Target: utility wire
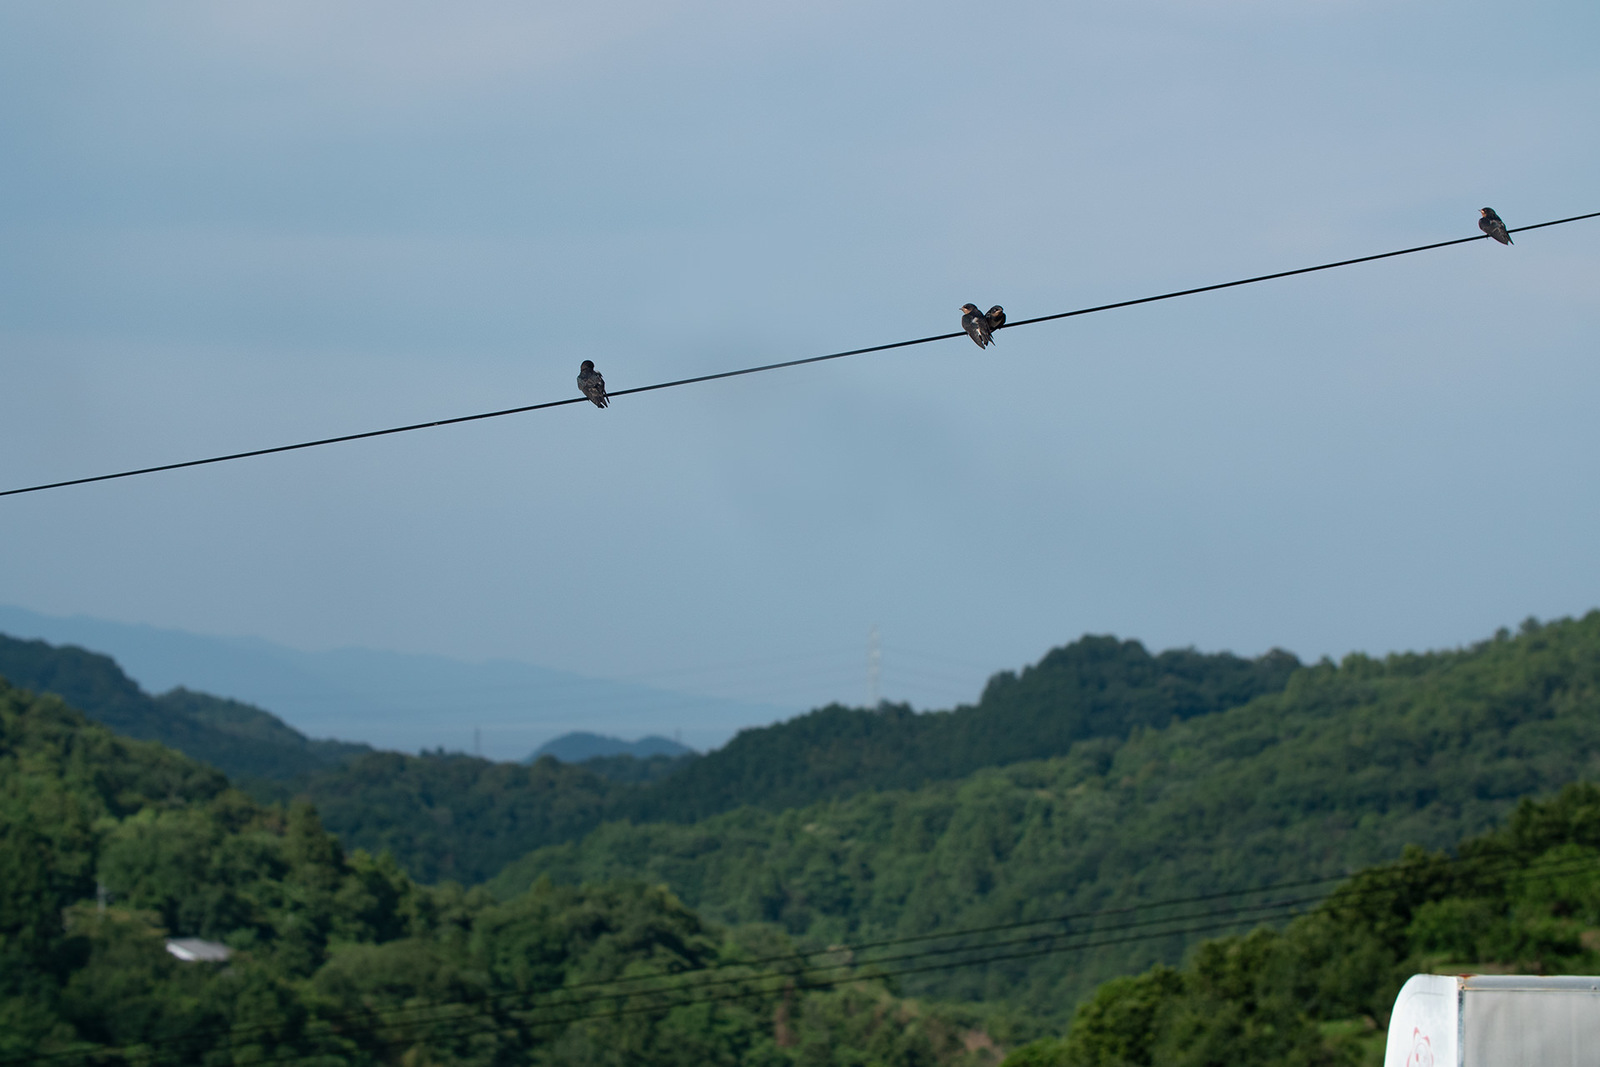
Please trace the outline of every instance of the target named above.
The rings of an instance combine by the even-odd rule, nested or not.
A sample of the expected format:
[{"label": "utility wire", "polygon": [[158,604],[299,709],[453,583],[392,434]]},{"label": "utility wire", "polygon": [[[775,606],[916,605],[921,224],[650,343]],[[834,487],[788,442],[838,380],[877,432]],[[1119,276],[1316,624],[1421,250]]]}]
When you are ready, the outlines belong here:
[{"label": "utility wire", "polygon": [[[1432,861],[1359,872],[1361,882],[1331,896],[1315,895],[1152,918],[1084,930],[1046,931],[983,944],[935,948],[857,962],[854,953],[933,939],[948,939],[1126,914],[1350,879],[1344,875],[1288,881],[1245,890],[1226,891],[1042,919],[923,934],[818,950],[736,960],[681,971],[595,980],[542,990],[520,990],[467,1001],[454,999],[407,1005],[363,1026],[339,1027],[339,1022],[370,1017],[370,1010],[318,1016],[314,1022],[331,1027],[336,1036],[385,1033],[450,1024],[500,1012],[539,1012],[625,998],[687,994],[687,998],[628,1009],[605,1009],[593,1013],[537,1020],[511,1020],[521,1026],[540,1026],[774,994],[782,988],[705,997],[707,991],[720,986],[775,980],[808,990],[830,988],[850,981],[878,979],[1205,932],[1249,921],[1257,923],[1293,917],[1301,905],[1325,901],[1336,907],[1395,891],[1415,876],[1441,873]],[[1452,888],[1470,887],[1527,868],[1517,857],[1459,858],[1445,861]],[[179,1037],[127,1047],[119,1051],[147,1050],[223,1037],[235,1048],[239,1040],[279,1028],[279,1021],[185,1033]],[[711,981],[697,981],[697,974],[843,954],[852,957],[845,961],[739,975]],[[1534,869],[1536,874],[1551,876],[1592,868],[1594,859],[1582,858]],[[29,1062],[53,1061],[118,1051],[101,1049],[64,1051],[30,1058]],[[402,1019],[417,1012],[471,1005],[469,1012]],[[920,961],[958,953],[985,953],[980,957],[929,965]],[[1045,949],[995,955],[994,950],[1049,941]],[[556,998],[544,1004],[520,1007],[502,1002],[545,995]],[[1102,936],[1151,926],[1169,928],[1107,940]],[[667,980],[655,988],[620,988],[634,983]],[[838,969],[858,972],[831,979],[817,977]],[[893,970],[877,970],[895,962],[915,965]],[[1096,937],[1102,940],[1057,944],[1066,940]],[[594,990],[574,999],[573,991]],[[1174,925],[1200,921],[1205,925]]]},{"label": "utility wire", "polygon": [[[1237,916],[1179,928],[1073,943],[1058,943],[1068,938],[1085,938],[1088,934],[1047,933],[1009,943],[1036,945],[1040,941],[1052,942],[1038,947],[968,959],[825,977],[818,976],[822,972],[853,969],[855,964],[824,965],[797,972],[775,972],[742,976],[703,986],[597,993],[585,999],[519,1008],[474,1002],[466,1011],[411,1020],[375,1021],[366,1025],[333,1029],[330,1038],[347,1038],[367,1034],[389,1044],[410,1039],[445,1040],[470,1036],[491,1029],[527,1029],[569,1025],[575,1022],[669,1012],[678,1008],[778,996],[791,986],[801,992],[821,991],[860,981],[871,981],[1199,933],[1216,932],[1246,923],[1291,917],[1286,913],[1248,918]],[[667,995],[681,992],[689,995],[641,1005],[591,1008],[600,1001]],[[318,1059],[328,1053],[291,1051],[286,1055],[272,1056],[256,1062],[276,1064]],[[708,986],[740,983],[777,983],[711,995],[700,995]],[[575,1013],[521,1020],[510,1013],[568,1008],[581,1009]],[[191,1041],[193,1034],[181,1038],[118,1050],[129,1053]],[[86,1056],[108,1052],[99,1048],[56,1056]],[[979,953],[997,946],[972,946],[964,951]],[[441,1006],[468,1005],[466,1001],[452,1001]],[[487,1019],[501,1012],[508,1013],[504,1019]],[[916,960],[927,956],[912,954]]]},{"label": "utility wire", "polygon": [[[688,980],[654,988],[620,989],[513,1010],[539,1011],[602,1000],[687,992],[689,999],[641,1010],[666,1010],[676,1006],[726,999],[697,995],[714,987],[778,978],[807,988],[828,987],[841,981],[868,980],[1022,958],[1014,953],[994,955],[994,950],[1037,943],[1101,937],[1097,940],[1055,946],[1048,951],[1072,951],[1190,934],[1248,922],[1268,922],[1301,914],[1301,906],[1331,899],[1318,895],[1213,909],[1191,914],[1151,918],[1085,930],[1046,931],[982,944],[926,949],[889,957],[818,964],[796,970],[741,975],[707,982],[696,982],[688,972],[669,976]],[[1384,871],[1377,884],[1361,885],[1337,896],[1338,907],[1390,894],[1417,874],[1431,874],[1438,870],[1429,864]],[[1478,870],[1451,872],[1451,888],[1480,886],[1493,878],[1517,871],[1524,865],[1512,857],[1488,864],[1477,861]],[[1540,876],[1554,876],[1592,869],[1597,861],[1585,856],[1539,869]],[[924,966],[920,961],[958,953],[987,953],[977,958]],[[806,976],[841,970],[867,970],[838,980],[815,981]],[[1167,928],[1108,940],[1104,936],[1152,926]],[[395,1023],[401,1027],[426,1025],[430,1020],[414,1020]],[[806,955],[844,954],[851,950],[835,948]],[[613,979],[613,984],[666,976],[641,976],[631,979]],[[894,963],[917,965],[893,970],[876,970]],[[567,994],[575,985],[550,991],[552,996]],[[707,970],[751,965],[734,962]],[[582,1018],[606,1016],[613,1012],[603,1011]],[[572,1017],[534,1022],[572,1021]],[[1464,861],[1454,860],[1449,861],[1451,869]],[[941,935],[948,938],[960,936],[960,932]],[[1020,956],[1042,955],[1028,951]]]},{"label": "utility wire", "polygon": [[[791,985],[799,992],[821,991],[860,981],[874,981],[978,965],[1004,962],[1198,933],[1211,933],[1236,927],[1242,923],[1263,921],[1236,917],[1171,930],[1068,944],[1055,944],[965,960],[910,966],[888,971],[796,980],[793,976],[777,974],[751,976],[747,982],[779,980],[774,986],[707,996],[692,996],[669,1002],[599,1009],[554,1017],[528,1020],[506,1019],[507,1026],[534,1027],[566,1026],[576,1022],[668,1012],[677,1008],[776,996]],[[426,1035],[430,1038],[451,1039],[483,1032],[486,1027],[475,1018],[492,1013],[490,1008],[432,1020],[455,1028]],[[1069,935],[1055,934],[1026,939],[1030,944],[1045,940],[1060,941]],[[376,1034],[389,1028],[382,1025],[342,1032]],[[400,1024],[402,1028],[418,1029],[429,1024],[428,1020]],[[283,1062],[311,1058],[318,1054],[296,1053]],[[1267,918],[1288,918],[1291,912]],[[618,994],[618,996],[641,996],[645,993]]]},{"label": "utility wire", "polygon": [[[602,996],[628,996],[669,991],[673,986],[621,990],[613,987],[647,982],[693,980],[695,976],[732,969],[765,968],[770,972],[774,964],[795,963],[821,956],[858,953],[934,940],[947,940],[1135,914],[1140,912],[1304,888],[1349,879],[1348,873],[1314,878],[1290,880],[1246,889],[1217,891],[1113,908],[1082,911],[1047,917],[888,938],[812,950],[729,960],[666,972],[589,980],[546,989],[515,990],[484,997],[472,1002],[481,1005],[542,995],[569,997],[573,992],[612,988]],[[237,1036],[268,1032],[281,1024],[275,1021],[189,1032],[172,1042],[190,1041],[207,1037]],[[464,1003],[455,998],[406,1005],[389,1015],[409,1014]],[[342,1020],[366,1018],[370,1012],[359,1011],[318,1016],[317,1022],[338,1024]],[[75,1051],[36,1057],[31,1062],[75,1056]],[[1169,916],[1164,919],[1148,920],[1133,925],[1180,921],[1184,916]],[[786,976],[827,967],[818,965],[796,971],[775,972]],[[1034,936],[1060,937],[1065,934],[1048,932]],[[864,965],[873,965],[886,961],[874,960]],[[954,951],[944,948],[929,954]],[[0,1065],[15,1062],[0,1059]],[[721,983],[711,982],[694,988]],[[750,980],[747,975],[735,980]]]},{"label": "utility wire", "polygon": [[[1222,930],[1241,924],[1291,918],[1301,914],[1295,907],[1313,898],[1272,902],[1243,909],[1222,909],[1210,914],[1233,917],[1175,928],[1120,937],[1062,943],[1068,939],[1084,939],[1129,928],[1039,934],[1002,943],[967,947],[966,951],[985,954],[976,958],[930,964],[916,962],[938,952],[914,953],[904,958],[915,964],[897,969],[846,974],[830,978],[810,977],[827,971],[856,968],[854,963],[824,965],[800,971],[750,975],[697,986],[686,984],[660,989],[595,994],[582,1000],[542,1005],[546,1009],[627,998],[687,992],[688,997],[640,1005],[612,1007],[539,1019],[509,1017],[483,1022],[476,1021],[498,1010],[483,1004],[465,1012],[410,1021],[382,1022],[336,1031],[335,1036],[393,1034],[380,1039],[391,1043],[408,1039],[449,1040],[499,1029],[562,1026],[589,1020],[662,1013],[682,1007],[774,996],[792,989],[809,993],[859,981],[870,981],[952,969]],[[1513,857],[1504,857],[1461,878],[1458,871],[1451,888],[1482,883],[1496,875],[1510,874],[1524,866]],[[778,985],[708,996],[701,995],[710,985],[778,980]],[[1366,885],[1339,896],[1340,905],[1393,892],[1393,885]],[[1538,869],[1540,875],[1554,876],[1594,867],[1593,858],[1582,858]],[[1382,873],[1413,876],[1436,873],[1432,863],[1391,869]],[[260,1062],[284,1063],[317,1058],[320,1053],[289,1052]],[[1050,942],[1040,947],[996,954],[994,948]],[[1277,908],[1277,913],[1246,918],[1243,913],[1267,908]],[[541,1010],[541,1006],[498,1009],[506,1012]],[[871,968],[888,961],[870,961],[858,966]],[[424,1035],[407,1033],[425,1027],[434,1027]],[[1480,860],[1456,859],[1449,866],[1465,862],[1484,863]]]},{"label": "utility wire", "polygon": [[[0,498],[306,449],[508,416],[587,402],[587,397],[580,396],[462,416],[250,450],[0,491]],[[1411,254],[1488,239],[1487,234],[1451,240],[1154,295],[1009,322],[1003,330],[1193,295]],[[936,335],[675,380],[608,392],[612,398],[799,366],[963,337],[963,330]],[[1507,230],[1510,234],[1600,217],[1600,211]]]}]

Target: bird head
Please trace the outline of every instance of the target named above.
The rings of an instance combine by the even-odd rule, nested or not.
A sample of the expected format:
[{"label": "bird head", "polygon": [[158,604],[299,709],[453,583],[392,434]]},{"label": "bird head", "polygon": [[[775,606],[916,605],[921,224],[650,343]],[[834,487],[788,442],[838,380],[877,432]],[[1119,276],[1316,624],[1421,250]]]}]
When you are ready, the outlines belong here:
[{"label": "bird head", "polygon": [[579,372],[586,373],[594,370],[594,364],[592,360],[583,360]]},{"label": "bird head", "polygon": [[962,306],[960,310],[965,314],[978,314],[978,308],[973,303],[967,303]]},{"label": "bird head", "polygon": [[1482,216],[1486,218],[1495,217],[1494,209],[1487,207],[1481,209]]}]

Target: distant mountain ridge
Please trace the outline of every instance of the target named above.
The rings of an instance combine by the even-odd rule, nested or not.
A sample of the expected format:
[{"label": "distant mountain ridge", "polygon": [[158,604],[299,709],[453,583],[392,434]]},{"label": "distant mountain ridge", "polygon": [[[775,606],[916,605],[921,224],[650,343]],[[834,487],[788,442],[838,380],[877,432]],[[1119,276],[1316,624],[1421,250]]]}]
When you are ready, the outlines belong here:
[{"label": "distant mountain ridge", "polygon": [[1137,641],[1089,636],[1054,650],[1021,674],[997,673],[977,705],[924,715],[890,705],[876,710],[830,707],[774,725],[746,730],[721,750],[681,757],[596,756],[574,764],[543,757],[530,765],[495,764],[461,755],[374,753],[309,778],[299,789],[323,811],[326,825],[353,846],[391,851],[407,870],[427,882],[446,877],[469,883],[486,880],[532,847],[574,842],[607,822],[686,822],[744,807],[775,811],[858,794],[960,778],[982,768],[1061,754],[1082,738],[1121,740],[1137,729],[1218,713],[1259,694],[1280,691],[1299,663],[1293,656],[1279,651],[1254,659],[1180,649],[1152,655]]},{"label": "distant mountain ridge", "polygon": [[1062,755],[1080,740],[1125,737],[1135,731],[1220,712],[1282,689],[1301,662],[1279,648],[1253,659],[1181,648],[1152,655],[1139,641],[1089,635],[1053,650],[1020,673],[1005,671],[992,676],[977,703],[946,711],[914,713],[909,706],[885,704],[871,710],[832,705],[775,725],[742,731],[725,746],[691,762],[650,789],[625,798],[618,812],[635,821],[688,822],[747,804],[772,812],[872,790],[914,788],[933,781],[960,779],[980,769]]},{"label": "distant mountain ridge", "polygon": [[[817,945],[920,935],[941,927],[986,927],[1345,873],[1370,863],[1394,861],[1409,844],[1441,849],[1497,823],[1522,799],[1574,782],[1600,780],[1600,610],[1579,619],[1524,626],[1466,649],[1373,658],[1358,654],[1296,670],[1282,689],[1228,710],[1077,741],[1063,756],[1001,765],[920,786],[829,795],[828,776],[812,782],[813,802],[781,808],[753,801],[692,822],[672,818],[674,793],[722,755],[714,752],[634,799],[662,805],[657,819],[609,821],[579,842],[549,846],[512,863],[489,884],[497,894],[514,894],[541,878],[576,885],[624,877],[667,886],[685,903],[722,922],[770,922]],[[1074,1002],[1104,978],[1183,957],[1199,937],[1179,931],[1167,937],[1106,947],[1076,958],[1045,955],[904,983],[905,995],[981,999],[997,990],[1031,1011]],[[862,735],[838,734],[842,757],[877,743],[858,717]],[[828,711],[796,720],[808,731],[853,719]],[[1091,639],[1045,657],[1066,668]],[[986,690],[984,703],[1014,696],[1019,686],[1006,682]],[[768,786],[779,797],[794,792],[794,780],[778,776]],[[753,769],[748,796],[761,784]]]},{"label": "distant mountain ridge", "polygon": [[123,737],[159,743],[222,772],[260,802],[310,798],[321,811],[323,823],[349,846],[393,853],[419,880],[481,882],[537,844],[572,839],[598,825],[615,796],[609,775],[545,759],[530,767],[441,752],[416,756],[374,750],[363,744],[308,739],[268,712],[243,703],[181,688],[154,697],[144,692],[111,657],[72,646],[59,647],[0,635],[0,683],[55,697]]},{"label": "distant mountain ridge", "polygon": [[[1180,649],[1152,655],[1138,642],[1091,636],[1055,650],[1021,674],[997,673],[976,706],[919,715],[897,705],[871,710],[830,707],[773,726],[746,730],[725,748],[705,755],[594,756],[572,764],[545,757],[529,764],[500,763],[442,750],[412,756],[331,742],[310,741],[267,711],[183,688],[150,698],[105,655],[9,639],[10,659],[0,658],[0,675],[28,688],[57,693],[94,718],[129,736],[160,741],[231,774],[259,800],[310,799],[348,846],[389,852],[418,879],[482,882],[531,849],[578,840],[608,820],[686,822],[747,805],[774,811],[867,792],[962,777],[976,769],[1059,754],[1080,738],[1125,736],[1133,730],[1212,713],[1281,687],[1299,662],[1281,651],[1252,660]],[[659,738],[634,744],[674,745]]]},{"label": "distant mountain ridge", "polygon": [[[805,957],[769,928],[737,931],[708,926],[662,888],[635,882],[576,890],[546,884],[509,905],[484,892],[420,886],[387,858],[344,848],[307,804],[265,808],[232,789],[223,775],[157,743],[122,738],[51,697],[0,686],[0,1063],[283,1063],[421,1065],[537,1064],[564,1067],[625,1063],[651,1067],[746,1064],[768,1067],[828,1067],[848,1061],[812,1055],[810,1049],[869,1049],[875,1062],[936,1067],[993,1067],[999,1057],[972,1009],[903,1003],[865,971],[844,990],[774,986],[751,962]],[[585,1011],[529,1013],[530,997],[555,989],[628,988],[664,967],[690,978],[706,973],[718,983],[712,1010]],[[235,950],[225,970],[173,958],[170,936],[199,937]],[[497,766],[523,773],[563,769],[554,759]],[[796,1038],[780,1049],[774,1039],[774,1019]],[[993,1054],[974,1060],[969,1054],[976,1033]]]},{"label": "distant mountain ridge", "polygon": [[566,763],[579,763],[599,757],[631,756],[638,759],[647,759],[653,756],[677,757],[693,753],[694,749],[673,740],[657,735],[647,736],[631,742],[618,738],[585,731],[573,731],[542,744],[525,762],[533,762],[546,755]]},{"label": "distant mountain ridge", "polygon": [[708,697],[598,678],[530,663],[499,659],[474,662],[441,656],[352,648],[307,652],[255,638],[211,636],[79,616],[55,617],[0,603],[0,633],[86,648],[112,656],[147,692],[161,692],[180,686],[224,696],[266,709],[307,736],[339,736],[398,751],[480,751],[491,758],[519,760],[540,743],[574,729],[635,736],[681,730],[685,742],[702,749],[722,744],[741,727],[789,718],[798,708]]},{"label": "distant mountain ridge", "polygon": [[371,749],[364,744],[307,738],[270,713],[247,704],[181,688],[154,697],[146,693],[124,673],[111,657],[73,646],[55,647],[43,641],[24,641],[0,634],[0,676],[16,687],[54,695],[125,737],[159,742],[244,781],[259,779],[286,781],[335,765]]},{"label": "distant mountain ridge", "polygon": [[[917,790],[870,791],[774,814],[748,806],[693,825],[609,823],[584,842],[531,854],[499,878],[533,878],[521,896],[417,885],[389,859],[341,847],[307,804],[263,808],[230,789],[224,776],[156,743],[119,738],[62,704],[0,684],[0,870],[5,929],[0,1055],[15,1062],[171,1050],[168,1060],[232,1054],[236,1033],[273,1033],[267,1059],[408,1061],[424,1042],[456,1059],[592,1064],[623,1043],[638,1063],[761,1063],[772,1067],[865,1061],[945,1067],[993,1067],[1005,1046],[1064,1029],[1074,1006],[1110,975],[1067,1033],[1020,1049],[1004,1062],[1035,1067],[1122,1067],[1195,1061],[1246,1066],[1377,1064],[1394,990],[1413,972],[1594,974],[1600,909],[1600,789],[1576,785],[1545,804],[1522,801],[1504,828],[1475,839],[1452,837],[1461,826],[1492,826],[1518,801],[1567,780],[1600,776],[1600,612],[1450,652],[1326,662],[1295,672],[1284,689],[1239,707],[1076,743],[1066,757],[1003,766]],[[581,818],[570,787],[597,779],[556,759],[501,765],[460,755],[358,755],[387,794],[381,806],[427,800],[407,817],[447,841],[462,836],[438,819],[437,769],[459,776],[491,804],[452,812],[467,831],[506,794],[526,800],[517,817]],[[735,1009],[669,1014],[650,1001],[593,1029],[527,1026],[527,991],[660,973],[662,963],[717,972]],[[1359,873],[1282,931],[1284,899],[1193,913],[1145,910],[1219,885],[1236,888],[1342,870],[1409,841],[1443,842],[1455,855],[1406,850],[1400,862]],[[136,724],[140,692],[104,656],[45,647],[56,688],[74,687]],[[275,744],[286,727],[257,708],[177,690],[168,717]],[[751,985],[752,961],[813,959],[822,947],[891,935],[930,945],[886,985],[873,974],[898,942]],[[226,981],[174,960],[163,945],[174,931],[221,941],[237,951]],[[979,958],[951,959],[952,928],[1015,922],[1033,935],[971,942]],[[459,1003],[468,996],[481,1025],[463,1035],[456,1012],[418,1021],[416,1003]],[[855,965],[847,986],[832,991],[792,980]],[[1077,938],[1051,936],[1069,910]],[[13,667],[41,650],[8,648]],[[476,1005],[514,1005],[491,1018]]]}]

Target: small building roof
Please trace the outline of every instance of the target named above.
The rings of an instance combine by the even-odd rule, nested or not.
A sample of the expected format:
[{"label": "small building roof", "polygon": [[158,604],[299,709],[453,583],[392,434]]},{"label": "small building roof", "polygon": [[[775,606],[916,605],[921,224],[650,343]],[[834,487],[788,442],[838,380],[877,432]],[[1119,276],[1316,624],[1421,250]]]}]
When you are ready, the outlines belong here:
[{"label": "small building roof", "polygon": [[178,959],[187,962],[226,962],[233,952],[229,947],[221,943],[197,938],[182,938],[166,940],[166,951]]}]

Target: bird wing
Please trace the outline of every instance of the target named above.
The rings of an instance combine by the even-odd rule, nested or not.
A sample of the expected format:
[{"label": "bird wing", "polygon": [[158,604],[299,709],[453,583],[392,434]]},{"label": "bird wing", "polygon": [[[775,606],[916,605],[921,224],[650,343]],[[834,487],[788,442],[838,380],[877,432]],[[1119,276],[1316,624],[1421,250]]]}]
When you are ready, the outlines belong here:
[{"label": "bird wing", "polygon": [[962,327],[980,348],[987,346],[992,340],[987,322],[981,314],[969,313],[962,316]]},{"label": "bird wing", "polygon": [[578,383],[583,394],[599,407],[609,406],[603,376],[597,372],[592,372],[587,374],[579,374]]}]

